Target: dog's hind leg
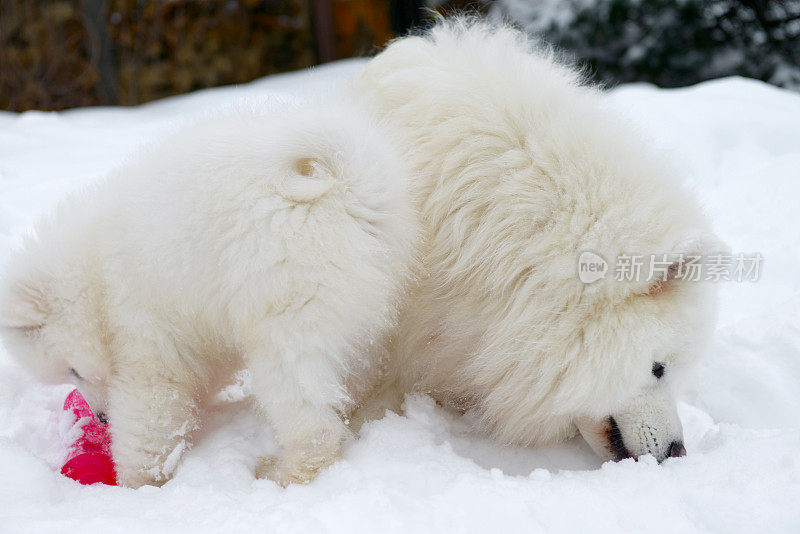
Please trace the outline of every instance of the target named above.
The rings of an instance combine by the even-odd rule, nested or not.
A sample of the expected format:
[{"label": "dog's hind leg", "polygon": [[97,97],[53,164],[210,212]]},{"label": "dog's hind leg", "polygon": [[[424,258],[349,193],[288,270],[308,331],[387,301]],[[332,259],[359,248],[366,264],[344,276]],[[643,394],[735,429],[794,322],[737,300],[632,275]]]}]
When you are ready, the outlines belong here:
[{"label": "dog's hind leg", "polygon": [[294,324],[294,330],[289,325],[247,353],[246,360],[253,377],[253,391],[258,404],[273,427],[281,450],[277,457],[260,459],[256,469],[256,476],[269,478],[284,486],[293,483],[307,483],[314,479],[319,471],[333,463],[339,455],[343,442],[352,435],[340,416],[347,399],[343,377],[343,367],[336,349],[325,343],[314,341],[321,339],[320,332],[308,332]]}]

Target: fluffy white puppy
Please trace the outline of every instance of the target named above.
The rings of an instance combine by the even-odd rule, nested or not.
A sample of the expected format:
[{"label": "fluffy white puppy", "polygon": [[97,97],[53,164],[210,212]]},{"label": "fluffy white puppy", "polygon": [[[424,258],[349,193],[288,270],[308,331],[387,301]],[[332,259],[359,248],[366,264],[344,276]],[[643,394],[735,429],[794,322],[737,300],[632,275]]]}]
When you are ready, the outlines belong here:
[{"label": "fluffy white puppy", "polygon": [[[386,119],[416,174],[411,193],[423,224],[423,276],[408,301],[393,345],[390,376],[374,404],[360,417],[376,417],[386,408],[396,409],[406,391],[425,391],[441,401],[476,411],[485,428],[507,443],[538,445],[568,438],[577,426],[597,452],[612,459],[649,453],[659,459],[684,454],[682,431],[670,389],[678,371],[702,349],[715,318],[710,285],[686,281],[680,254],[706,254],[718,247],[696,202],[681,186],[668,166],[618,114],[604,108],[600,91],[584,84],[578,72],[562,65],[514,29],[461,19],[438,24],[428,34],[398,39],[371,61],[355,82],[356,90]],[[616,282],[614,259],[623,254],[668,254],[667,281],[648,276],[649,262],[644,263],[639,281]],[[605,277],[587,285],[578,278],[578,258],[588,250],[612,263]]]},{"label": "fluffy white puppy", "polygon": [[282,449],[278,458],[264,461],[259,470],[280,483],[305,482],[334,460],[350,431],[342,419],[356,393],[369,388],[380,366],[380,339],[393,324],[412,256],[415,220],[405,193],[404,165],[377,125],[354,106],[328,101],[316,104],[241,106],[190,124],[143,151],[101,183],[64,203],[13,258],[1,281],[0,322],[5,343],[20,362],[40,376],[57,382],[74,381],[97,414],[108,419],[120,483],[131,487],[167,481],[198,423],[198,406],[244,364],[252,373],[254,396],[275,431]]}]

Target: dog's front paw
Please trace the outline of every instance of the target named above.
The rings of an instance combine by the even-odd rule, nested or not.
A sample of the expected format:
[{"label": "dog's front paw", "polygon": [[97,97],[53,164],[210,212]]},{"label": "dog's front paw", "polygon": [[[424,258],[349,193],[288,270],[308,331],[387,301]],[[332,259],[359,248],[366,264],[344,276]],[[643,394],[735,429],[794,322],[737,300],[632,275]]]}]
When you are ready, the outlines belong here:
[{"label": "dog's front paw", "polygon": [[159,487],[166,483],[169,477],[165,476],[158,470],[154,468],[148,469],[144,469],[140,467],[120,465],[119,462],[116,467],[118,484],[122,486],[134,489],[147,485]]},{"label": "dog's front paw", "polygon": [[123,486],[135,489],[147,485],[159,487],[171,479],[175,467],[185,447],[184,443],[169,452],[153,452],[147,449],[123,447],[121,442],[115,449],[114,454],[118,483]]},{"label": "dog's front paw", "polygon": [[297,454],[288,456],[271,456],[259,457],[256,466],[256,478],[269,478],[285,488],[290,484],[307,484],[314,480],[320,471],[334,463],[335,457],[327,455]]}]

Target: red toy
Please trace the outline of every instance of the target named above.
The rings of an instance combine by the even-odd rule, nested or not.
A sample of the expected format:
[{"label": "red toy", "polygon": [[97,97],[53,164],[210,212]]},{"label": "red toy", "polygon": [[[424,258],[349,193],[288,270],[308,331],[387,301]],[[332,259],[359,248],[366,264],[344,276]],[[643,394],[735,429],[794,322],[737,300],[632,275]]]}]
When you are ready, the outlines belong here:
[{"label": "red toy", "polygon": [[80,436],[70,447],[68,458],[61,470],[62,474],[79,482],[86,485],[100,482],[109,485],[117,485],[114,463],[110,451],[110,437],[108,433],[107,426],[98,419],[78,390],[74,389],[66,398],[63,409],[72,413],[75,417],[76,425],[79,425]]}]

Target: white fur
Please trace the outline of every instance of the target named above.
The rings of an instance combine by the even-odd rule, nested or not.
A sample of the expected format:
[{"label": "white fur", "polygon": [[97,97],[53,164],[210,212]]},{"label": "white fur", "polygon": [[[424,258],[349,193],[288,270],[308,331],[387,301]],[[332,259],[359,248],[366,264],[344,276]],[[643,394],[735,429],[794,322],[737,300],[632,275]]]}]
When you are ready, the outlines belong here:
[{"label": "white fur", "polygon": [[[661,460],[682,433],[667,391],[675,371],[700,352],[714,319],[709,285],[671,279],[657,295],[650,294],[650,282],[620,283],[611,276],[587,286],[577,278],[576,263],[581,252],[589,249],[612,261],[620,253],[706,253],[714,250],[715,240],[706,238],[708,225],[694,199],[683,189],[670,167],[618,113],[604,109],[600,91],[584,84],[576,71],[557,62],[550,51],[538,48],[515,30],[462,19],[437,24],[428,35],[398,39],[371,61],[355,83],[355,89],[389,123],[416,174],[411,193],[423,223],[423,276],[411,295],[392,346],[392,369],[390,378],[365,417],[376,416],[386,407],[396,409],[405,391],[428,391],[441,401],[477,411],[485,428],[507,443],[544,444],[569,437],[578,423],[587,435],[603,427],[614,414],[627,437],[626,444],[633,455],[650,452]],[[654,361],[665,363],[666,375],[659,381],[651,372]],[[604,456],[614,456],[606,441],[596,448]]]},{"label": "white fur", "polygon": [[[64,203],[10,263],[0,295],[0,325],[11,350],[31,371],[61,383],[73,378],[96,412],[107,412],[120,482],[128,486],[164,483],[198,423],[198,406],[243,363],[252,372],[255,397],[275,430],[282,452],[278,459],[265,461],[260,470],[281,483],[309,481],[318,469],[332,463],[350,432],[342,419],[356,395],[370,387],[381,366],[380,340],[394,323],[412,257],[416,223],[406,196],[404,164],[378,127],[353,105],[325,101],[298,105],[278,102],[238,107],[195,122],[146,149],[102,183]],[[81,378],[69,376],[72,367]]]}]

